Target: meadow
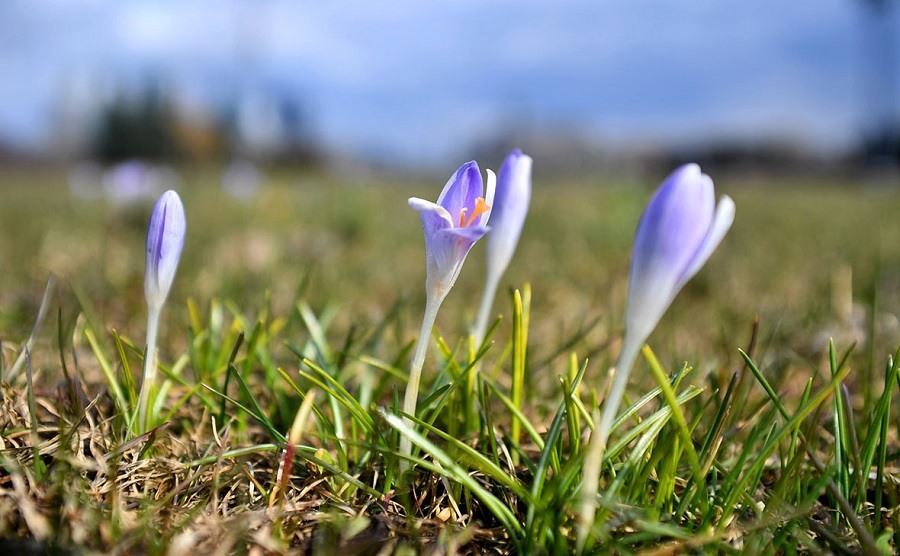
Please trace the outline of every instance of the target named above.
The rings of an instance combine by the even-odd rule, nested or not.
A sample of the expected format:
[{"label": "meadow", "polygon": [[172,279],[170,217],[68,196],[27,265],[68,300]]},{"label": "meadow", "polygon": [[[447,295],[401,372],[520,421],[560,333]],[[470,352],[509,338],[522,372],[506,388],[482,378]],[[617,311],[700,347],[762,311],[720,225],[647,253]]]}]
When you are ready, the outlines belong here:
[{"label": "meadow", "polygon": [[[484,246],[477,243],[441,310],[426,364],[415,431],[396,418],[424,305],[425,258],[419,217],[405,202],[411,196],[435,199],[445,179],[372,179],[279,169],[267,177],[257,197],[241,202],[221,191],[216,169],[184,169],[179,187],[188,221],[181,263],[161,323],[160,361],[166,382],[158,410],[165,425],[135,437],[126,425],[140,375],[144,337],[144,244],[152,201],[128,206],[72,197],[63,174],[49,170],[0,172],[0,328],[3,400],[0,409],[0,547],[69,552],[159,553],[570,553],[574,548],[579,477],[590,412],[602,399],[621,344],[631,243],[639,215],[663,175],[559,183],[536,168],[531,211],[493,311],[502,316],[483,347],[466,341],[484,283]],[[900,344],[900,192],[853,177],[831,179],[712,174],[718,193],[730,194],[738,207],[734,225],[716,253],[678,297],[652,336],[629,381],[628,394],[605,460],[590,552],[852,553],[897,550],[900,534],[900,371],[892,362]],[[403,475],[397,450],[401,434],[416,445],[413,473]],[[699,477],[689,463],[692,456],[704,465]]]}]

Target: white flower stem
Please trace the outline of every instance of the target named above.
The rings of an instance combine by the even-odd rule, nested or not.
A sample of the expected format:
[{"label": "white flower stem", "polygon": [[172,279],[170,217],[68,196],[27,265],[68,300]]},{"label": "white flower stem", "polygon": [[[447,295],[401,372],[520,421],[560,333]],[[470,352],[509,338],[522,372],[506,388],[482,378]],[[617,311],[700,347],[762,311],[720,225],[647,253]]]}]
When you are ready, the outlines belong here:
[{"label": "white flower stem", "polygon": [[[410,370],[410,373],[404,398],[403,412],[411,416],[415,415],[420,380],[423,366],[432,331],[439,308],[445,296],[438,292],[428,292],[423,320]],[[410,456],[412,451],[411,441],[405,436],[401,436],[400,445],[400,456]],[[401,473],[408,470],[410,465],[407,459],[401,459],[400,464]],[[405,421],[409,426],[415,427],[410,419],[404,417]]]},{"label": "white flower stem", "polygon": [[137,424],[139,434],[145,433],[149,426],[147,412],[150,400],[151,391],[154,387],[157,368],[157,338],[159,319],[162,308],[148,308],[147,341],[143,372],[138,403],[138,419]]},{"label": "white flower stem", "polygon": [[616,367],[612,386],[603,404],[602,416],[596,409],[591,416],[595,425],[589,441],[583,467],[583,477],[581,489],[581,502],[576,544],[577,554],[582,552],[592,529],[596,512],[596,497],[599,485],[599,476],[611,428],[620,407],[629,375],[643,341],[638,342],[630,341],[626,334]]},{"label": "white flower stem", "polygon": [[475,348],[478,349],[481,345],[484,339],[486,333],[500,280],[500,276],[489,275],[487,278],[476,323],[472,331],[475,342]]}]

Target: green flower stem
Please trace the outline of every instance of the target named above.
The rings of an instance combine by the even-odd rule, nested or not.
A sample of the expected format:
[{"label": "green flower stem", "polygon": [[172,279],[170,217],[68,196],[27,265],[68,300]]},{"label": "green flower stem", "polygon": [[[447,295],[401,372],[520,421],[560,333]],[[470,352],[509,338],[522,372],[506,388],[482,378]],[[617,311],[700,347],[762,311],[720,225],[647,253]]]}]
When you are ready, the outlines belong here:
[{"label": "green flower stem", "polygon": [[500,276],[488,276],[483,293],[477,320],[472,332],[475,342],[476,350],[480,347],[484,339],[491,316],[491,311],[493,307],[500,280]]},{"label": "green flower stem", "polygon": [[[489,275],[486,281],[476,322],[471,332],[472,340],[472,357],[478,352],[485,338],[500,279],[500,277]],[[478,422],[477,411],[477,394],[478,374],[481,366],[479,361],[468,375],[467,380],[467,397],[465,425],[467,429],[466,432],[472,432],[473,424]]]},{"label": "green flower stem", "polygon": [[[407,415],[415,416],[421,374],[431,334],[439,308],[446,294],[437,291],[428,293],[423,320],[410,370],[410,373],[404,398],[403,411]],[[409,461],[407,457],[411,455],[412,447],[411,442],[408,437],[402,435],[400,443],[400,452],[401,456],[400,465],[401,473],[409,470]],[[411,420],[405,418],[406,425],[414,426]]]},{"label": "green flower stem", "polygon": [[147,341],[143,372],[138,403],[138,435],[146,432],[150,427],[148,420],[147,410],[150,402],[151,391],[154,387],[157,368],[157,334],[161,309],[152,308],[148,310],[147,333]]},{"label": "green flower stem", "polygon": [[596,409],[591,416],[595,426],[588,444],[583,469],[583,477],[581,491],[581,504],[577,534],[576,549],[580,554],[585,547],[594,522],[597,507],[596,500],[599,484],[599,476],[611,428],[621,404],[628,378],[640,348],[640,344],[629,342],[626,337],[615,371],[615,375],[611,389],[604,402],[601,416]]}]

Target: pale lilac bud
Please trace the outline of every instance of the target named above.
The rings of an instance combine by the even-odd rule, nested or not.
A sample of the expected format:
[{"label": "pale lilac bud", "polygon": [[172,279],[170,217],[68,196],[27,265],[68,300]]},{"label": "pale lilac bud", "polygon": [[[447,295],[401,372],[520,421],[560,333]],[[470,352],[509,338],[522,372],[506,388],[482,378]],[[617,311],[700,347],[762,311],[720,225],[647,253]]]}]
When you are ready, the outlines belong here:
[{"label": "pale lilac bud", "polygon": [[674,171],[658,189],[641,218],[635,236],[631,266],[625,336],[616,366],[615,377],[603,405],[602,415],[594,414],[595,429],[592,433],[584,466],[583,496],[580,514],[577,545],[583,547],[593,524],[596,507],[595,496],[598,488],[599,474],[609,435],[623,397],[628,377],[641,347],[685,283],[698,272],[727,233],[734,219],[735,205],[729,197],[723,196],[716,207],[713,181],[695,164],[687,164]]},{"label": "pale lilac bud", "polygon": [[515,251],[527,215],[531,192],[532,159],[516,148],[505,160],[498,174],[497,185],[491,216],[491,232],[487,239],[487,272],[488,280],[499,280],[509,264]]},{"label": "pale lilac bud", "polygon": [[685,283],[699,271],[728,231],[734,219],[735,205],[728,196],[723,196],[716,207],[713,181],[695,164],[687,164],[674,171],[663,183],[650,202],[638,225],[633,248],[626,320],[626,335],[632,344],[638,346],[644,342]]},{"label": "pale lilac bud", "polygon": [[496,179],[492,171],[487,171],[487,187],[483,188],[482,178],[476,162],[469,162],[460,167],[446,184],[436,203],[417,198],[409,198],[409,205],[420,213],[426,242],[427,286],[429,295],[436,294],[443,298],[455,282],[467,255],[476,241],[489,231],[487,224],[493,201]]},{"label": "pale lilac bud", "polygon": [[169,190],[162,194],[155,204],[148,228],[145,279],[145,296],[150,310],[160,310],[168,294],[176,272],[183,246],[186,228],[186,221],[183,206],[176,191]]}]

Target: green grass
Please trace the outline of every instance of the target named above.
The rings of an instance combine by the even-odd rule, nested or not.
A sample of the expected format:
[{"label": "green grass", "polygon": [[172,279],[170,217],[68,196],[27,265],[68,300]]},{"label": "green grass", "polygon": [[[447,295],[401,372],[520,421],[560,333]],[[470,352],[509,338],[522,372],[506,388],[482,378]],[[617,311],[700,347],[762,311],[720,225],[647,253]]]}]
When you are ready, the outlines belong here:
[{"label": "green grass", "polygon": [[[188,218],[188,240],[160,330],[161,389],[153,414],[159,426],[143,436],[130,435],[143,352],[143,245],[150,204],[127,208],[72,199],[54,172],[0,173],[0,252],[5,263],[0,279],[3,398],[0,407],[0,546],[11,550],[34,538],[43,550],[167,553],[251,550],[364,553],[424,551],[570,553],[574,548],[586,435],[620,345],[631,235],[656,178],[633,184],[557,184],[538,173],[529,221],[495,309],[502,317],[483,346],[472,346],[465,334],[481,295],[483,246],[476,246],[438,318],[415,414],[402,419],[401,399],[424,304],[424,252],[418,216],[405,205],[407,196],[435,197],[443,181],[361,184],[281,169],[258,199],[243,205],[217,190],[213,171],[188,172],[180,189]],[[847,183],[803,184],[713,176],[738,205],[735,225],[711,261],[677,298],[638,361],[605,455],[589,551],[765,553],[896,551],[900,538],[900,369],[894,365],[900,343],[900,221],[894,215],[900,194]],[[411,441],[413,472],[402,474],[401,436]],[[58,277],[43,295],[50,272]],[[21,372],[10,373],[22,353]],[[46,311],[34,328],[43,298]]]}]

